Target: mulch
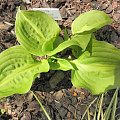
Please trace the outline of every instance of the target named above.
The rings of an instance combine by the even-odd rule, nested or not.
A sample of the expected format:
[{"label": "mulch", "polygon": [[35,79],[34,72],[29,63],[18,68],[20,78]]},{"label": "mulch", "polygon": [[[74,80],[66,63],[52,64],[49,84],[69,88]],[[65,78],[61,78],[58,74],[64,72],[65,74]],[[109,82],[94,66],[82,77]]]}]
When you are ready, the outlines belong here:
[{"label": "mulch", "polygon": [[[50,7],[59,8],[62,17],[62,21],[57,21],[62,29],[67,28],[68,31],[70,31],[72,21],[80,14],[84,12],[88,11],[92,9],[96,9],[104,11],[112,17],[114,22],[110,25],[104,27],[96,32],[95,34],[98,40],[106,41],[114,45],[118,48],[120,48],[120,0],[34,0],[30,3],[26,3],[19,0],[2,0],[0,3],[0,52],[1,52],[10,47],[18,44],[14,31],[14,27],[16,11],[19,5],[24,9],[44,7],[45,9]],[[49,71],[51,72],[41,74],[41,77],[36,79],[31,89],[37,96],[42,103],[46,110],[49,114],[52,120],[80,120],[85,110],[92,100],[98,96],[93,96],[87,91],[83,89],[78,89],[72,86],[70,79],[70,71],[66,72],[58,71]],[[15,95],[2,99],[0,103],[0,107],[1,111],[0,116],[0,120],[47,120],[47,119],[31,92],[24,95]],[[108,105],[112,96],[113,92],[111,90],[107,95],[106,101],[104,106]],[[51,86],[50,81],[53,81],[58,78],[60,79],[56,86]],[[116,120],[120,117],[120,111],[119,107],[120,103],[120,99],[118,99],[118,104],[117,115]],[[95,105],[93,104],[90,109],[90,114],[92,118],[95,109]],[[84,119],[87,120],[87,118]]]}]

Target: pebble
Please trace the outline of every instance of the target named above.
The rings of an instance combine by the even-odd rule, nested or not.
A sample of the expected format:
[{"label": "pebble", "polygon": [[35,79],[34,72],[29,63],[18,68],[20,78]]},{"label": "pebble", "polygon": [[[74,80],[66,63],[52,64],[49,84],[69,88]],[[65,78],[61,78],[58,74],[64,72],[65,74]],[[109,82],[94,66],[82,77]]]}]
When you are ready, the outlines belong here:
[{"label": "pebble", "polygon": [[62,90],[59,90],[59,91],[53,94],[53,96],[54,96],[56,100],[60,100],[63,96],[63,94]]}]

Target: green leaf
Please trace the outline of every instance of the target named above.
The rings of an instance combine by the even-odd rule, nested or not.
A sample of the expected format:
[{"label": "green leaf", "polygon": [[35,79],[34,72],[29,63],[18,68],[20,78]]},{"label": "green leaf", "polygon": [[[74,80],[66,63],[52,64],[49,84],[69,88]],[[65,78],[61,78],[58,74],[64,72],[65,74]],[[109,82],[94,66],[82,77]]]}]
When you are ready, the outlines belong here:
[{"label": "green leaf", "polygon": [[85,33],[90,33],[95,31],[108,24],[112,22],[112,21],[109,16],[109,14],[108,16],[105,12],[96,10],[91,10],[91,11],[81,14],[73,21],[72,26],[72,33],[74,34],[79,33],[83,33],[87,32]]},{"label": "green leaf", "polygon": [[60,31],[60,29],[56,21],[53,20],[53,18],[45,13],[39,11],[35,11],[29,10],[30,11],[22,10],[18,10],[16,17],[15,28],[17,39],[23,47],[31,53],[38,56],[46,55],[46,51],[51,51],[53,48],[53,43],[58,35]]},{"label": "green leaf", "polygon": [[79,44],[76,46],[72,46],[71,49],[72,47],[72,52],[75,57],[78,58],[81,54],[84,50],[85,52],[85,50],[87,47],[91,39],[91,34],[87,34],[83,35],[79,34],[75,34],[77,35],[71,36],[71,40],[75,41]]},{"label": "green leaf", "polygon": [[77,69],[72,71],[72,82],[74,86],[78,87],[82,87],[87,89],[93,94],[99,94],[111,89],[113,89],[119,86],[120,86],[120,76],[119,78],[120,72],[120,50],[116,48],[112,45],[108,43],[102,41],[98,41],[94,40],[92,42],[92,48],[91,53],[87,51],[86,51],[77,59],[71,62],[74,63],[76,65]]},{"label": "green leaf", "polygon": [[47,60],[38,61],[33,58],[31,54],[30,54],[21,46],[17,46],[10,48],[6,50],[0,54],[0,97],[4,97],[9,96],[13,94],[19,93],[21,94],[25,93],[29,91],[32,85],[32,83],[37,74],[43,72],[47,72],[49,69],[49,65],[47,61]]},{"label": "green leaf", "polygon": [[[71,46],[74,46],[78,46],[84,50],[85,50],[91,38],[91,34],[88,34],[84,35],[76,35],[71,37],[71,39],[69,39],[63,42],[57,46],[54,50],[47,54],[47,55],[51,56],[54,55],[59,52]],[[75,48],[75,47],[74,48],[72,47],[70,48],[73,48],[75,50]]]},{"label": "green leaf", "polygon": [[70,70],[74,70],[74,66],[72,66],[72,65],[69,61],[69,60],[59,58],[51,57],[50,59],[49,57],[49,61],[50,69],[53,70],[61,70],[65,71]]}]

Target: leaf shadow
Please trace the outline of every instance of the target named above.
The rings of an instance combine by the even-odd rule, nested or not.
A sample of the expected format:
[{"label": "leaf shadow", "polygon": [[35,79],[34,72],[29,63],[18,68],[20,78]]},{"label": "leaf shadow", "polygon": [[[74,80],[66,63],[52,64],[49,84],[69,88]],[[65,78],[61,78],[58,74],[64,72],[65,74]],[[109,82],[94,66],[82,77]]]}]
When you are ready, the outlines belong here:
[{"label": "leaf shadow", "polygon": [[42,73],[40,77],[41,78],[36,78],[36,79],[33,84],[31,89],[34,91],[49,92],[54,91],[58,91],[63,89],[67,89],[72,87],[72,84],[70,79],[71,73],[70,71],[65,71],[67,72],[63,71],[65,72],[61,71],[63,72],[63,78],[62,76],[58,83],[57,85],[55,82],[55,87],[51,87],[50,82],[51,78],[55,76],[56,82],[59,78],[56,75],[56,73],[59,71],[50,71],[47,73]]}]

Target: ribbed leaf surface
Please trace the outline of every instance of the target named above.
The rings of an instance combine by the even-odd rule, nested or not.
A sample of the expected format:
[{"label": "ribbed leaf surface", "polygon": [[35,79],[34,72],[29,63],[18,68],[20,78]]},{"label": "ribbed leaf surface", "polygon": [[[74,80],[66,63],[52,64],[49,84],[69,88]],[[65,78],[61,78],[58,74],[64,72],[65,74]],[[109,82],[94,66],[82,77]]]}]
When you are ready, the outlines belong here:
[{"label": "ribbed leaf surface", "polygon": [[112,22],[112,21],[109,16],[109,14],[108,16],[105,12],[97,10],[91,10],[91,11],[81,14],[73,21],[72,26],[72,33],[74,34],[79,33],[83,33],[87,32],[85,33],[90,33],[95,31],[104,26]]},{"label": "ribbed leaf surface", "polygon": [[31,54],[30,54],[21,46],[16,46],[11,48],[10,48],[6,50],[0,54],[0,97],[3,97],[11,95],[16,93],[20,93],[20,94],[28,92],[30,89],[35,76],[39,73],[42,72],[47,72],[49,70],[49,66],[47,60],[42,60],[42,62],[34,60]]},{"label": "ribbed leaf surface", "polygon": [[21,45],[25,48],[31,53],[38,56],[46,55],[45,51],[49,51],[53,49],[53,43],[55,40],[60,31],[60,29],[56,21],[53,20],[53,18],[46,14],[42,12],[38,11],[31,11],[33,10],[26,11],[22,10],[18,10],[16,17],[15,28],[17,38]]},{"label": "ribbed leaf surface", "polygon": [[105,42],[98,41],[94,41],[92,47],[92,52],[90,53],[87,51],[82,54],[78,59],[73,61],[73,62],[76,66],[78,69],[72,71],[72,82],[74,86],[78,87],[82,87],[87,89],[93,93],[91,94],[99,94],[104,92],[110,89],[113,89],[119,86],[120,86],[120,50],[109,44]]}]

